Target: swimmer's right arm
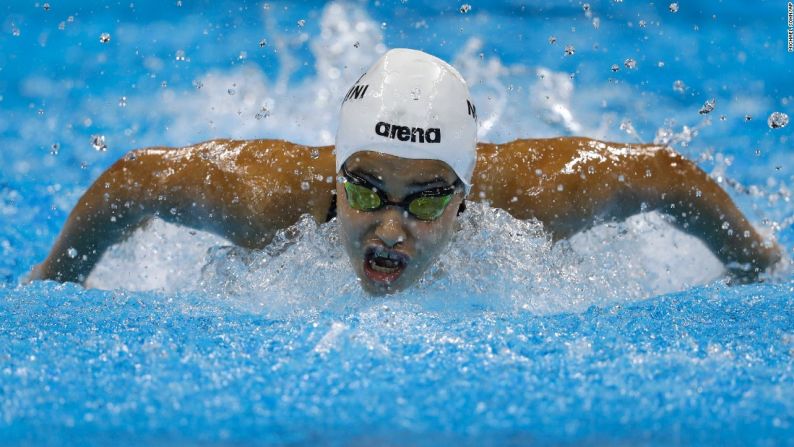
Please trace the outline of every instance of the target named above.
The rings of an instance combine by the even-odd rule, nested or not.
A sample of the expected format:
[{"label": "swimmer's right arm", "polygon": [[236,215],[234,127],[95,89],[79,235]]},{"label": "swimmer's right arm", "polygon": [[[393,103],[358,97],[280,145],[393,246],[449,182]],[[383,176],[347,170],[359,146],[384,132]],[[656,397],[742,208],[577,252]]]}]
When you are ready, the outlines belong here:
[{"label": "swimmer's right arm", "polygon": [[260,248],[268,244],[276,232],[296,222],[302,214],[310,213],[319,221],[324,221],[330,207],[333,184],[326,181],[333,176],[333,157],[330,148],[310,148],[276,140],[239,141],[219,140],[184,148],[151,148],[132,151],[106,170],[89,188],[72,210],[48,257],[31,271],[28,279],[47,279],[82,283],[108,247],[121,241],[152,216],[157,216],[166,221],[217,234],[244,248]]}]

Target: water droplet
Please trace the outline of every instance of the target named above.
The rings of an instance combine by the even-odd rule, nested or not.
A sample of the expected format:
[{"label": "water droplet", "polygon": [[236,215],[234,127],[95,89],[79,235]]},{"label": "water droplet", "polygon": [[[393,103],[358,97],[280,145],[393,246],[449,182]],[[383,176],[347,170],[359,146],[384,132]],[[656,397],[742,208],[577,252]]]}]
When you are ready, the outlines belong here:
[{"label": "water droplet", "polygon": [[625,182],[625,176],[622,174],[621,173],[618,177],[618,181],[622,183]]},{"label": "water droplet", "polygon": [[232,96],[235,95],[236,91],[234,90],[236,89],[231,88],[227,89],[227,91],[228,95]]},{"label": "water droplet", "polygon": [[107,150],[107,146],[105,142],[105,139],[104,135],[92,135],[91,138],[91,144],[94,148],[95,150],[103,152]]},{"label": "water droplet", "polygon": [[116,222],[117,220],[116,216],[111,216],[110,221],[112,222]]},{"label": "water droplet", "polygon": [[624,66],[629,69],[635,69],[636,67],[636,62],[635,60],[631,58],[627,58],[624,62]]},{"label": "water droplet", "polygon": [[300,28],[304,27],[306,22],[305,19],[301,19],[297,21],[297,24]]},{"label": "water droplet", "polygon": [[716,101],[714,98],[710,98],[712,99],[707,100],[701,108],[698,113],[701,114],[707,114],[713,111],[715,107]]},{"label": "water droplet", "polygon": [[745,121],[748,122],[752,120],[752,116],[748,114],[747,113],[744,117]]},{"label": "water droplet", "polygon": [[165,80],[161,82],[161,88],[167,88],[167,80],[166,82]]},{"label": "water droplet", "polygon": [[589,174],[591,175],[595,173],[595,169],[594,166],[590,165],[587,169],[588,173]]},{"label": "water droplet", "polygon": [[58,25],[58,29],[62,31],[65,30],[66,24],[64,21],[61,21]]},{"label": "water droplet", "polygon": [[749,238],[751,234],[749,230],[745,230],[743,233],[744,238]]},{"label": "water droplet", "polygon": [[88,163],[84,161],[80,163],[80,168],[84,170],[87,169],[88,165]]},{"label": "water droplet", "polygon": [[185,61],[186,59],[184,50],[180,49],[181,50],[177,50],[175,54],[175,59],[178,61]]},{"label": "water droplet", "polygon": [[264,106],[262,106],[260,110],[255,116],[256,119],[259,120],[266,118],[270,116],[270,111]]},{"label": "water droplet", "polygon": [[48,3],[44,3],[42,7],[43,7],[44,11],[49,11],[51,9],[51,5]]},{"label": "water droplet", "polygon": [[730,224],[726,221],[722,223],[721,228],[724,230],[726,230],[730,228]]},{"label": "water droplet", "polygon": [[756,148],[754,152],[755,156],[757,157],[761,156],[761,152],[760,148]]},{"label": "water droplet", "polygon": [[312,148],[310,151],[310,157],[313,159],[318,159],[320,155],[319,149],[315,148]]},{"label": "water droplet", "polygon": [[645,28],[647,24],[645,20],[641,20],[639,21],[639,25],[641,28]]},{"label": "water droplet", "polygon": [[192,83],[192,84],[197,90],[202,88],[204,83],[199,80],[194,80]]},{"label": "water droplet", "polygon": [[567,56],[570,56],[574,54],[575,52],[575,48],[571,45],[567,45],[564,50],[564,54]]},{"label": "water droplet", "polygon": [[243,60],[247,59],[247,52],[245,51],[241,51],[238,56],[238,57],[239,60]]},{"label": "water droplet", "polygon": [[127,103],[127,99],[126,96],[123,96],[119,99],[118,106],[122,108],[126,107]]},{"label": "water droplet", "polygon": [[266,11],[270,9],[270,7],[269,3],[264,3],[263,5],[263,9]]},{"label": "water droplet", "polygon": [[259,42],[259,47],[262,48],[266,46],[267,44],[267,43],[266,39],[261,39]]},{"label": "water droplet", "polygon": [[618,64],[612,64],[611,66],[611,70],[612,72],[616,72],[620,69]]},{"label": "water droplet", "polygon": [[563,191],[564,189],[564,185],[562,184],[558,184],[556,189],[558,190],[556,191]]},{"label": "water droplet", "polygon": [[99,37],[100,42],[104,44],[109,42],[111,39],[111,37],[109,33],[103,32],[105,33],[101,33],[100,38]]},{"label": "water droplet", "polygon": [[676,2],[672,2],[674,3],[670,3],[669,7],[669,11],[673,13],[677,13],[679,10],[679,4]]},{"label": "water droplet", "polygon": [[549,44],[555,44],[557,42],[557,38],[554,36],[550,36],[548,39]]},{"label": "water droplet", "polygon": [[652,171],[650,169],[646,169],[645,173],[645,177],[648,178],[652,177]]},{"label": "water droplet", "polygon": [[12,26],[12,35],[15,37],[19,37],[21,33],[20,29],[13,25]]},{"label": "water droplet", "polygon": [[584,12],[586,12],[590,11],[590,4],[588,3],[584,3],[582,6]]},{"label": "water droplet", "polygon": [[464,14],[468,13],[471,9],[472,8],[470,4],[462,4],[459,9],[460,13]]},{"label": "water droplet", "polygon": [[301,184],[301,189],[304,191],[308,191],[310,187],[310,185],[308,181],[303,181]]},{"label": "water droplet", "polygon": [[632,123],[630,119],[623,119],[620,124],[619,128],[624,131],[628,134],[634,134],[635,130]]},{"label": "water droplet", "polygon": [[388,25],[387,26],[387,22],[382,22],[380,26],[381,29],[384,30],[386,29]]},{"label": "water droplet", "polygon": [[67,22],[69,23],[73,23],[74,21],[74,16],[71,16],[71,15],[67,17]]},{"label": "water droplet", "polygon": [[55,156],[59,154],[59,144],[57,143],[55,143],[51,145],[51,147],[50,154]]},{"label": "water droplet", "polygon": [[595,17],[592,21],[592,25],[595,29],[599,29],[600,27],[600,19],[599,17]]},{"label": "water droplet", "polygon": [[421,96],[421,91],[417,86],[417,88],[412,89],[410,93],[413,100],[419,100]]},{"label": "water droplet", "polygon": [[37,113],[39,116],[43,116],[45,112],[43,109],[39,109],[38,108]]},{"label": "water droplet", "polygon": [[673,90],[679,93],[684,93],[686,87],[682,80],[675,80],[673,84]]},{"label": "water droplet", "polygon": [[697,198],[702,197],[702,191],[698,189],[696,189],[695,194]]},{"label": "water droplet", "polygon": [[169,211],[171,215],[176,215],[177,213],[177,212],[176,208],[171,207]]},{"label": "water droplet", "polygon": [[356,48],[359,48],[360,44],[359,41],[357,41],[352,45]]},{"label": "water droplet", "polygon": [[773,112],[768,118],[767,122],[769,127],[773,129],[782,128],[786,126],[789,122],[789,118],[787,114],[780,112]]},{"label": "water droplet", "polygon": [[722,121],[726,121],[727,117],[724,115],[720,115],[720,120]]}]

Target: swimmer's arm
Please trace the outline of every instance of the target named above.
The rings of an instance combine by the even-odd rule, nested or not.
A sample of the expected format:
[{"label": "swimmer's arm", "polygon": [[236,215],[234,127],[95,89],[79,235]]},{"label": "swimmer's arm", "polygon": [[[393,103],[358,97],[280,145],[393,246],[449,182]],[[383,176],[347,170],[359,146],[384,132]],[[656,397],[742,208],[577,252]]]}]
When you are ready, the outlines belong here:
[{"label": "swimmer's arm", "polygon": [[[779,246],[772,240],[761,236],[734,203],[726,191],[695,163],[668,149],[658,151],[648,163],[654,166],[660,175],[651,182],[647,182],[638,188],[638,193],[643,200],[653,201],[654,207],[672,217],[676,225],[682,230],[701,239],[724,264],[735,279],[741,282],[756,280],[758,275],[780,261],[782,256]],[[639,169],[646,163],[641,160],[627,162]]]},{"label": "swimmer's arm", "polygon": [[[302,188],[303,176],[293,174],[300,167],[304,174],[316,176],[334,168],[327,161],[321,166],[302,166],[300,161],[311,157],[294,157],[293,151],[310,149],[280,141],[259,140],[252,146],[239,149],[234,163],[230,164],[227,156],[217,157],[205,150],[208,144],[178,149],[155,148],[132,151],[104,172],[88,189],[71,212],[47,259],[33,269],[28,279],[51,279],[60,281],[83,282],[107,248],[121,241],[152,216],[157,216],[167,221],[218,234],[243,247],[260,248],[268,244],[276,232],[296,222],[303,213],[310,213],[319,221],[324,221],[331,199],[330,186],[320,182],[311,182],[309,191]],[[246,142],[222,141],[228,154]],[[315,165],[331,157],[330,150],[322,150],[320,159],[310,162]]]},{"label": "swimmer's arm", "polygon": [[694,163],[669,149],[649,146],[625,145],[629,153],[608,160],[608,166],[602,166],[603,175],[597,176],[595,182],[583,182],[589,187],[602,190],[597,196],[602,200],[600,212],[603,217],[624,219],[643,210],[658,210],[672,217],[675,223],[681,230],[702,240],[725,265],[734,277],[741,281],[755,280],[759,274],[781,259],[780,249],[771,241],[767,241],[757,232],[723,189]]},{"label": "swimmer's arm", "polygon": [[[520,140],[511,144],[520,146],[510,152],[524,155],[510,162],[519,167],[528,154],[537,159],[529,165],[541,170],[530,169],[520,184],[512,187],[511,194],[494,194],[498,201],[493,205],[505,208],[518,218],[537,217],[552,234],[555,240],[565,238],[603,221],[622,220],[642,211],[658,210],[671,216],[680,229],[702,240],[733,274],[743,280],[752,279],[781,259],[780,250],[774,242],[765,240],[751,225],[722,188],[696,165],[668,148],[645,145],[607,144],[583,138],[565,138],[549,140]],[[523,188],[528,194],[518,194]]]}]

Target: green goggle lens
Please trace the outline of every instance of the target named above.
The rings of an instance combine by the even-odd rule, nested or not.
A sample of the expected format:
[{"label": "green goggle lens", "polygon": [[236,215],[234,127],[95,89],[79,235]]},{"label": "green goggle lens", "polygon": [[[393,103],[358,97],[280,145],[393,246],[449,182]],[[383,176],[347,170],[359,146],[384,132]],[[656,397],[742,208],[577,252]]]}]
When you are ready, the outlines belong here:
[{"label": "green goggle lens", "polygon": [[434,196],[420,197],[413,200],[409,203],[408,210],[410,213],[423,220],[432,220],[440,217],[449,202],[451,201],[452,195],[445,195],[443,196]]},{"label": "green goggle lens", "polygon": [[[407,207],[408,212],[420,220],[432,220],[436,219],[442,215],[446,207],[451,201],[453,194],[435,196],[421,196],[411,200]],[[361,211],[374,211],[380,208],[384,204],[377,192],[366,186],[347,181],[344,184],[348,202],[352,208]]]},{"label": "green goggle lens", "polygon": [[345,188],[350,206],[356,210],[369,211],[379,208],[381,204],[380,198],[377,193],[366,187],[361,185],[358,185],[348,181],[344,183]]}]

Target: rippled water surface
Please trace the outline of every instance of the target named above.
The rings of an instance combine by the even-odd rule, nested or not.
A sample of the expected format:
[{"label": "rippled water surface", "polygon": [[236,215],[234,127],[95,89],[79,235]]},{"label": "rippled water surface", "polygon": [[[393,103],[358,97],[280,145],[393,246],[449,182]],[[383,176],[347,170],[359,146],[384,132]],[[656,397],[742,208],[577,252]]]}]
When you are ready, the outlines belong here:
[{"label": "rippled water surface", "polygon": [[[781,114],[792,115],[794,54],[786,51],[786,2],[622,2],[440,2],[404,1],[317,3],[202,1],[81,2],[65,1],[3,3],[0,29],[0,443],[7,445],[207,444],[474,445],[534,444],[787,445],[794,439],[794,278],[789,261],[794,251],[792,124],[780,127]],[[100,172],[131,148],[160,145],[182,146],[213,138],[284,138],[304,144],[332,144],[339,102],[349,86],[385,49],[419,47],[452,62],[469,82],[480,118],[480,139],[499,143],[515,138],[581,135],[615,141],[669,143],[718,180],[759,230],[777,237],[788,259],[761,284],[726,286],[719,263],[700,242],[677,231],[657,213],[636,216],[623,223],[608,223],[554,245],[537,222],[522,222],[484,204],[471,203],[447,252],[412,290],[375,300],[362,293],[338,243],[336,222],[319,226],[305,218],[263,251],[244,251],[211,234],[190,231],[156,220],[108,252],[87,281],[93,289],[47,282],[19,285],[26,272],[45,257],[71,207]]]}]

